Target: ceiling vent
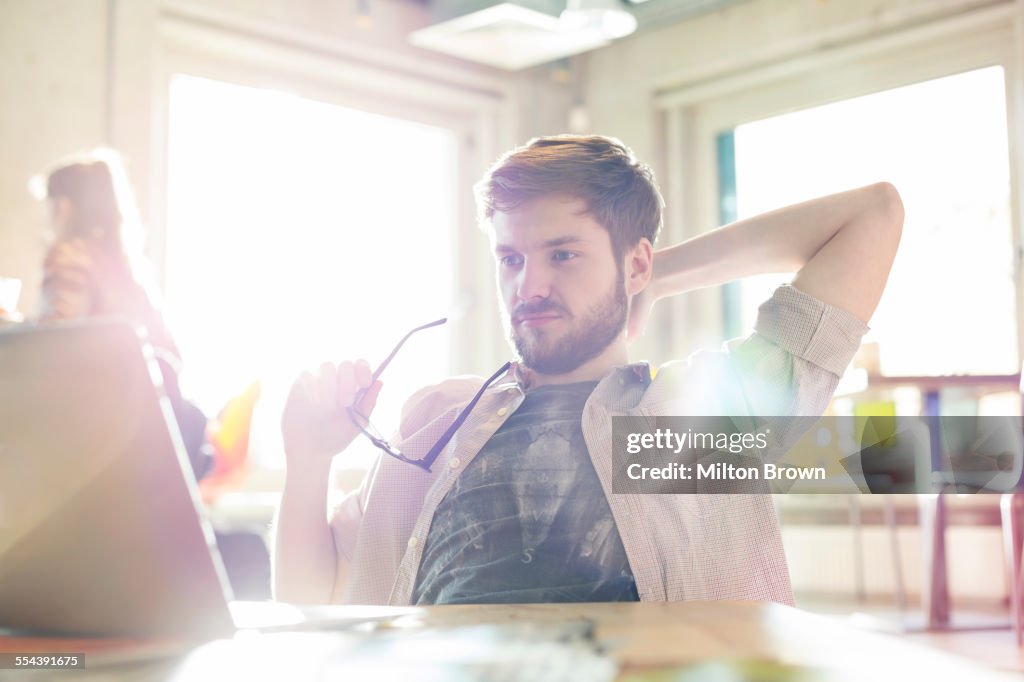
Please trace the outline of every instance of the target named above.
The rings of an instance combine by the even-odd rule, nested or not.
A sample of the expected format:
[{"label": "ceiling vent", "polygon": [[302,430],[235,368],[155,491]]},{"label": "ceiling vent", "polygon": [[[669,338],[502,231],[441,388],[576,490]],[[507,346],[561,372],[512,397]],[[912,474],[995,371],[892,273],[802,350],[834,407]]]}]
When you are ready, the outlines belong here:
[{"label": "ceiling vent", "polygon": [[414,45],[507,70],[518,70],[605,46],[617,38],[630,34],[638,27],[642,30],[660,28],[705,14],[724,10],[746,0],[514,0],[498,4],[495,0],[420,0],[428,5],[435,24],[410,34],[410,40]]},{"label": "ceiling vent", "polygon": [[564,0],[518,0],[484,7],[410,33],[410,42],[414,45],[507,70],[519,70],[607,45],[615,38],[631,33],[636,27],[636,21],[621,0],[569,0],[568,7]]}]

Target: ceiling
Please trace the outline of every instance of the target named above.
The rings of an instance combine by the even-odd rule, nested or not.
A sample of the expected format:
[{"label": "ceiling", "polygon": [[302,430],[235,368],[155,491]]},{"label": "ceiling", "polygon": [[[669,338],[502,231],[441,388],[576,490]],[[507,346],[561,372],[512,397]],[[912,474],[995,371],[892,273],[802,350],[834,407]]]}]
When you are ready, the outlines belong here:
[{"label": "ceiling", "polygon": [[[622,5],[630,11],[638,20],[638,30],[659,28],[723,9],[748,0],[620,0]],[[501,4],[502,0],[420,0],[420,3],[428,7],[437,22],[444,21],[495,5]],[[507,0],[557,17],[566,6],[566,0]]]},{"label": "ceiling", "polygon": [[[429,9],[433,24],[410,34],[410,41],[415,45],[495,67],[514,71],[602,47],[631,32],[634,25],[638,31],[656,29],[729,7],[747,0],[568,0],[604,6],[605,10],[595,18],[592,14],[582,25],[567,22],[568,13],[559,20],[567,6],[567,0],[418,0]],[[617,20],[615,29],[606,12],[610,9]],[[620,30],[624,19],[628,28]]]}]

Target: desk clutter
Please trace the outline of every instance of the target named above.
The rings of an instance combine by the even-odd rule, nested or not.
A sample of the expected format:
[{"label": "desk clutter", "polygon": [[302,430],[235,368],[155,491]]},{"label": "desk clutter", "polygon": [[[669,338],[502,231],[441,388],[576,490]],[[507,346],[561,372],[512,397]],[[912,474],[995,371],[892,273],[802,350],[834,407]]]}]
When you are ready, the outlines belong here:
[{"label": "desk clutter", "polygon": [[783,605],[753,602],[678,602],[436,606],[406,608],[354,606],[318,607],[297,629],[240,629],[231,637],[196,642],[130,641],[0,638],[0,651],[85,652],[84,671],[22,670],[12,679],[45,682],[73,679],[89,682],[187,682],[213,680],[400,680],[404,682],[464,681],[679,682],[828,682],[870,680],[951,679],[981,682],[1019,679],[1019,673],[1002,672],[896,637],[865,631]]},{"label": "desk clutter", "polygon": [[[270,632],[242,631],[230,639],[218,639],[191,649],[160,648],[139,644],[85,654],[86,669],[74,671],[78,680],[166,680],[177,682],[238,679],[251,681],[306,680],[404,680],[536,682],[571,680],[582,682],[612,682],[620,668],[594,637],[594,624],[585,621],[534,624],[530,623],[461,625],[448,628],[415,626],[400,619],[391,623],[367,622],[338,631]],[[23,680],[61,680],[68,672],[53,670],[20,671]]]}]

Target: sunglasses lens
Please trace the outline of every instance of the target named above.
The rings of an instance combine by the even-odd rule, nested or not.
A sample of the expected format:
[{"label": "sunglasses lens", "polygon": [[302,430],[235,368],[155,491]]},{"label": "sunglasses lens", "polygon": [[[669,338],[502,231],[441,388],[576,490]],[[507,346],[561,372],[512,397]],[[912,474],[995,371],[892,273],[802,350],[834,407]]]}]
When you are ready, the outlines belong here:
[{"label": "sunglasses lens", "polygon": [[386,442],[387,440],[384,436],[379,429],[378,429],[370,422],[366,421],[364,427],[362,428],[374,438]]},{"label": "sunglasses lens", "polygon": [[375,439],[386,440],[381,433],[369,420],[369,419],[354,408],[350,408],[348,411],[351,418],[356,425],[368,435]]}]

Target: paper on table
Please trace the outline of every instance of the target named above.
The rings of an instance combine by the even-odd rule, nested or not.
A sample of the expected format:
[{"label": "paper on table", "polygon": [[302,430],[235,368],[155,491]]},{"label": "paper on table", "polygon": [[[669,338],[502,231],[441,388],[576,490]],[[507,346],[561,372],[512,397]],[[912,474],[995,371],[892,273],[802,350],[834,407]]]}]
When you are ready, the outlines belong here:
[{"label": "paper on table", "polygon": [[533,682],[571,679],[578,682],[611,682],[617,673],[617,665],[593,642],[591,625],[578,623],[533,625],[532,624],[484,625],[444,628],[395,628],[364,632],[270,633],[241,633],[232,640],[215,641],[192,652],[173,678],[173,682],[227,678],[255,680],[308,679],[495,680]]}]

